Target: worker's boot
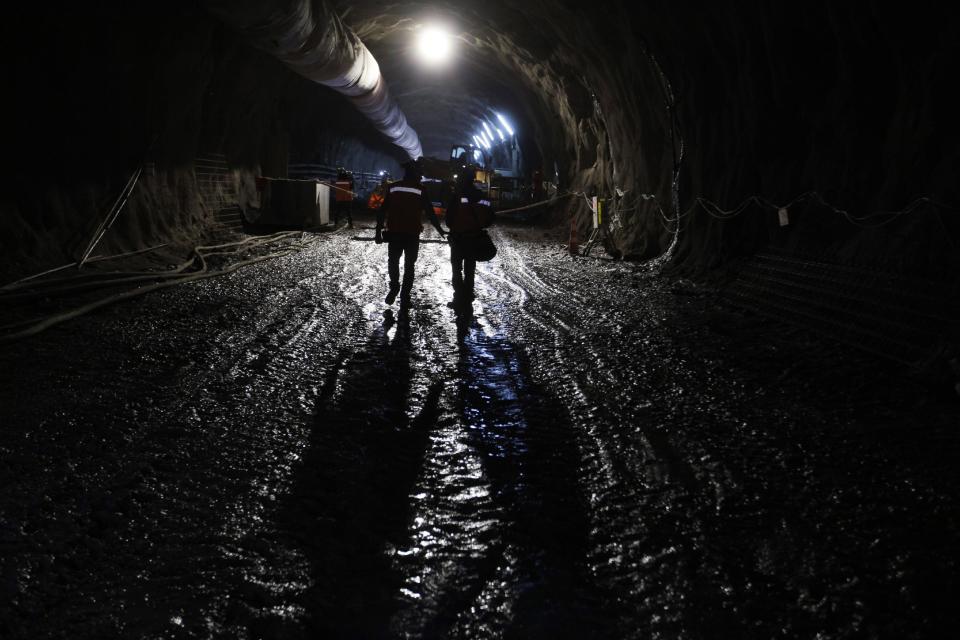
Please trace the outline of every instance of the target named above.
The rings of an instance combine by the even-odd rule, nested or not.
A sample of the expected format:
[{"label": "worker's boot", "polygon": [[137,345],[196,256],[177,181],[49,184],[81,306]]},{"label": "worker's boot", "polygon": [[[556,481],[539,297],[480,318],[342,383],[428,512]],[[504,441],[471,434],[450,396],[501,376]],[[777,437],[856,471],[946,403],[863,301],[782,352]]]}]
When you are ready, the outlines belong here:
[{"label": "worker's boot", "polygon": [[452,283],[454,294],[451,302],[447,303],[447,307],[455,310],[462,306],[462,298],[463,282],[455,279]]},{"label": "worker's boot", "polygon": [[414,282],[413,264],[406,264],[404,270],[404,274],[402,286],[400,292],[400,302],[401,308],[409,308],[411,304],[411,294]]},{"label": "worker's boot", "polygon": [[475,297],[472,283],[469,284],[465,283],[461,292],[461,307],[468,312],[472,312],[473,304]]},{"label": "worker's boot", "polygon": [[457,316],[460,317],[469,316],[472,312],[472,297],[462,289],[455,294],[452,306]]},{"label": "worker's boot", "polygon": [[385,303],[389,305],[393,304],[400,290],[400,287],[399,283],[390,283],[388,293],[385,299]]}]

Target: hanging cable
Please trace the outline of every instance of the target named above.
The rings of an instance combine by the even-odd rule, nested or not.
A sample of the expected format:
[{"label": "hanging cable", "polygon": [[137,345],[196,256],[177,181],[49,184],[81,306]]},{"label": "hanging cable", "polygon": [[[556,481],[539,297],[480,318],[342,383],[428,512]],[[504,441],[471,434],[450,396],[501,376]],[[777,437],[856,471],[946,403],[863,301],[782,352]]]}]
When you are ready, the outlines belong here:
[{"label": "hanging cable", "polygon": [[[814,191],[803,193],[784,205],[778,205],[757,195],[746,198],[742,203],[732,210],[725,210],[715,203],[705,198],[700,197],[696,198],[696,202],[707,213],[715,218],[723,220],[731,219],[741,214],[752,204],[770,209],[775,211],[788,210],[797,204],[806,200],[812,200],[821,206],[843,217],[853,225],[869,229],[875,229],[888,225],[901,217],[912,213],[925,204],[937,209],[955,211],[956,209],[940,203],[927,196],[917,198],[904,208],[896,211],[880,211],[861,216],[854,216],[848,211],[837,207],[825,201],[820,194]],[[877,218],[886,218],[882,221],[872,225],[867,222]]]}]

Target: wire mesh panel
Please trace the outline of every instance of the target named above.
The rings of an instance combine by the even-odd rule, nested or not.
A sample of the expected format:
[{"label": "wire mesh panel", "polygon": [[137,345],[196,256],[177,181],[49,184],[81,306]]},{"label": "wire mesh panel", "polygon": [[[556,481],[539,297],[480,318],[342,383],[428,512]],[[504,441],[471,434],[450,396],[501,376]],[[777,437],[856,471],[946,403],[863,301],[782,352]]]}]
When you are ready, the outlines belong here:
[{"label": "wire mesh panel", "polygon": [[226,234],[243,232],[243,217],[239,206],[236,179],[223,154],[215,153],[205,153],[195,158],[194,167],[199,193],[203,202],[212,212],[215,229]]},{"label": "wire mesh panel", "polygon": [[946,348],[960,342],[960,306],[955,282],[916,279],[875,269],[834,264],[774,250],[768,250],[743,260],[735,271],[735,277],[726,290],[727,297],[733,302],[779,320],[804,327],[874,354],[909,365],[918,365],[935,357]]}]

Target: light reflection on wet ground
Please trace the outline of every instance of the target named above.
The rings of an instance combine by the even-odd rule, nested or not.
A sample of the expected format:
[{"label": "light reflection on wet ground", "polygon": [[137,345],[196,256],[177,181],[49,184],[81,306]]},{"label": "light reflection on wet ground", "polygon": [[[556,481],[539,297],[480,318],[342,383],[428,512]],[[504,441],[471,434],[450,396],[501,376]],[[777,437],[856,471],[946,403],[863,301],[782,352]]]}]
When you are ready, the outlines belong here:
[{"label": "light reflection on wet ground", "polygon": [[[957,450],[957,409],[928,400],[918,389],[869,389],[898,378],[868,371],[872,365],[800,335],[777,337],[777,328],[717,308],[702,293],[675,295],[670,283],[630,265],[569,259],[559,247],[502,232],[500,256],[480,269],[475,315],[469,322],[453,323],[445,245],[423,244],[413,310],[383,313],[385,249],[341,233],[317,237],[308,251],[213,281],[191,284],[86,318],[3,352],[3,496],[0,500],[0,637],[75,637],[453,637],[810,637],[915,636],[957,621],[946,594],[956,583],[956,528],[942,526],[960,514],[952,470]],[[818,357],[840,377],[818,383]],[[790,377],[804,359],[810,358],[809,377]]]}]

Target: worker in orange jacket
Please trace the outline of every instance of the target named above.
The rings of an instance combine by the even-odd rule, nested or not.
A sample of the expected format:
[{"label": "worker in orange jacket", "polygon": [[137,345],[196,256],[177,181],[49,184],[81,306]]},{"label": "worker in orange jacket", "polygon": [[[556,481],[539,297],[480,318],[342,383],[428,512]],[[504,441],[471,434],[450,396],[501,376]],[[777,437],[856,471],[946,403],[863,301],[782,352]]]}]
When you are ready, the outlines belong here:
[{"label": "worker in orange jacket", "polygon": [[543,200],[545,196],[544,184],[541,170],[538,169],[534,171],[532,179],[532,200],[536,202]]},{"label": "worker in orange jacket", "polygon": [[[384,202],[377,215],[376,241],[379,245],[385,241],[384,232],[388,246],[388,265],[389,287],[385,302],[392,305],[399,292],[401,308],[409,308],[414,278],[414,266],[419,254],[420,236],[423,230],[422,215],[426,215],[428,219],[442,237],[446,236],[433,209],[432,204],[422,184],[422,167],[420,161],[411,161],[404,166],[405,174],[402,180],[389,186]],[[402,287],[400,283],[399,261],[401,256],[405,257]]]},{"label": "worker in orange jacket", "polygon": [[381,181],[381,183],[374,188],[368,200],[367,206],[368,210],[377,211],[382,207],[386,194],[388,186],[388,176],[384,176]]},{"label": "worker in orange jacket", "polygon": [[334,225],[338,224],[341,216],[345,216],[348,222],[348,227],[353,229],[352,212],[352,208],[354,197],[354,183],[352,174],[344,169],[339,167],[337,177],[334,187]]}]

